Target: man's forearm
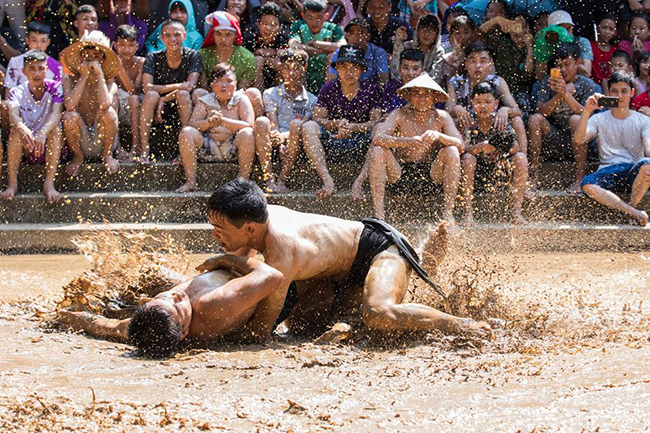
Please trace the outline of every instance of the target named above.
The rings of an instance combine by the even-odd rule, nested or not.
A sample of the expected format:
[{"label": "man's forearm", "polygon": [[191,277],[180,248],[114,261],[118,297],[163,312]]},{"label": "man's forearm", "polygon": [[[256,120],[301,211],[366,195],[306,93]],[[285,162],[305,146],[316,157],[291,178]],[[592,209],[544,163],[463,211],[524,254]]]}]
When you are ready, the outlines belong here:
[{"label": "man's forearm", "polygon": [[84,91],[87,80],[87,77],[82,76],[72,91],[69,95],[65,96],[65,106],[66,110],[71,111],[75,110],[80,101]]},{"label": "man's forearm", "polygon": [[555,96],[538,108],[537,112],[541,114],[546,117],[550,116],[563,99],[561,94],[557,93]]}]

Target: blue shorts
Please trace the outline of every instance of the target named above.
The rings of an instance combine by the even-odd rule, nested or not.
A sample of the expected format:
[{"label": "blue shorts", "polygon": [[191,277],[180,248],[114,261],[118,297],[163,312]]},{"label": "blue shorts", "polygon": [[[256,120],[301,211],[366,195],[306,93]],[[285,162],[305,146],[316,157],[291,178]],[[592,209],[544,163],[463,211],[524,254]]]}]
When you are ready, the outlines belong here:
[{"label": "blue shorts", "polygon": [[588,184],[594,184],[610,191],[621,193],[630,193],[634,180],[638,176],[640,168],[646,164],[650,164],[650,158],[643,158],[635,163],[627,163],[613,164],[605,167],[585,177],[581,184],[581,188]]},{"label": "blue shorts", "polygon": [[371,141],[371,136],[370,132],[352,132],[348,138],[334,138],[332,133],[321,126],[321,130],[320,139],[326,154],[328,160],[340,162],[356,162],[363,163]]}]

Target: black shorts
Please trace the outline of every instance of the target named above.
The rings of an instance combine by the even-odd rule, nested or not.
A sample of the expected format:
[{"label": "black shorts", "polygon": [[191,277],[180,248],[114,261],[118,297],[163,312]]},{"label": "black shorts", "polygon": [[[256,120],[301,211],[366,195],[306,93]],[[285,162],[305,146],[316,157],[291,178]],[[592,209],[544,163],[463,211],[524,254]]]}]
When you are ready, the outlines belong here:
[{"label": "black shorts", "polygon": [[387,191],[391,194],[409,194],[428,195],[440,192],[440,186],[433,182],[430,175],[431,166],[431,162],[408,162],[401,164],[402,173],[398,181],[387,186]]}]

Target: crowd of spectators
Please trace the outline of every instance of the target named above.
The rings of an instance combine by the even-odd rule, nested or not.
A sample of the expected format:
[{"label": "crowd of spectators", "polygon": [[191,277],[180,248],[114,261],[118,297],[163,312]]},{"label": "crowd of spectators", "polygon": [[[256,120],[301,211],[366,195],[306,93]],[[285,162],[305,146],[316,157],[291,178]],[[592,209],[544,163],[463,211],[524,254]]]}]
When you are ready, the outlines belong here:
[{"label": "crowd of spectators", "polygon": [[[45,164],[44,193],[50,203],[62,199],[53,182],[60,162],[70,176],[76,176],[85,161],[101,161],[111,175],[119,175],[120,163],[171,161],[183,167],[186,182],[177,189],[178,194],[197,190],[197,162],[237,162],[241,178],[249,178],[256,158],[261,166],[264,186],[269,194],[289,192],[287,180],[300,156],[312,163],[323,183],[316,196],[325,199],[338,191],[329,166],[334,161],[356,164],[359,172],[350,194],[362,200],[364,184],[369,181],[376,216],[383,218],[386,189],[414,191],[440,184],[444,199],[443,218],[452,222],[457,197],[463,208],[463,223],[473,223],[473,190],[490,192],[510,187],[512,222],[523,223],[522,201],[536,197],[543,160],[574,162],[575,180],[568,191],[585,194],[627,215],[634,224],[647,225],[648,215],[637,207],[650,186],[650,4],[635,0],[585,2],[529,0],[523,8],[517,0],[220,0],[172,0],[164,3],[145,0],[29,0],[0,7],[0,16],[8,25],[0,33],[0,60],[4,74],[1,161],[6,153],[7,185],[0,198],[12,201],[18,191],[17,174],[20,164]],[[588,174],[590,159],[599,161],[598,171]],[[616,193],[630,194],[626,202]],[[172,140],[157,139],[172,133]]]}]

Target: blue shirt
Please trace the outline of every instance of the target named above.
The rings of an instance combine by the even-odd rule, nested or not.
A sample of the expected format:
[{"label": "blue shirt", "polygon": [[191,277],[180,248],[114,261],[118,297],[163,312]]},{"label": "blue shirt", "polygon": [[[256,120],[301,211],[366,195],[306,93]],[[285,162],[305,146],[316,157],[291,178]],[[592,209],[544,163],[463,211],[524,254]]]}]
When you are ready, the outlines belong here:
[{"label": "blue shirt", "polygon": [[[360,77],[361,81],[374,78],[377,75],[389,72],[388,67],[388,58],[385,50],[371,43],[367,43],[367,45],[364,58],[368,68]],[[338,59],[339,53],[339,49],[332,55],[332,64]],[[338,73],[334,67],[330,65],[329,72],[330,73],[338,76]]]}]

